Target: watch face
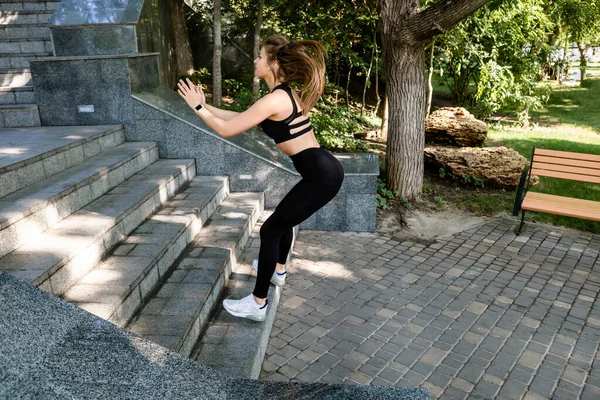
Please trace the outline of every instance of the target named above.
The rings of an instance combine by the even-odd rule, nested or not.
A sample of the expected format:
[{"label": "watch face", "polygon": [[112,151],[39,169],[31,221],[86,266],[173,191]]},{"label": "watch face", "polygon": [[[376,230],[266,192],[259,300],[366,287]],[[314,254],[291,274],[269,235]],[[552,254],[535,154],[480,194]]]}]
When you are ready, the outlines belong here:
[{"label": "watch face", "polygon": [[200,104],[196,106],[195,109],[197,111],[203,108],[203,106],[204,105]]}]

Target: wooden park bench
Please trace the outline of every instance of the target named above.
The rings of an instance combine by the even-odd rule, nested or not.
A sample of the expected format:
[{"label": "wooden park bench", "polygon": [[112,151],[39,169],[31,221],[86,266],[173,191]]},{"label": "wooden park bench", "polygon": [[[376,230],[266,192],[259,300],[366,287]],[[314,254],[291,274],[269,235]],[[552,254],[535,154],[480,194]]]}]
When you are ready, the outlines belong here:
[{"label": "wooden park bench", "polygon": [[525,211],[536,211],[596,221],[600,221],[600,202],[533,192],[528,191],[532,175],[595,183],[600,183],[600,156],[588,154],[540,149],[534,149],[530,166],[523,171],[518,189],[513,212],[513,216],[518,216],[519,211],[522,211],[521,222],[516,231],[517,235],[521,232],[524,222]]}]

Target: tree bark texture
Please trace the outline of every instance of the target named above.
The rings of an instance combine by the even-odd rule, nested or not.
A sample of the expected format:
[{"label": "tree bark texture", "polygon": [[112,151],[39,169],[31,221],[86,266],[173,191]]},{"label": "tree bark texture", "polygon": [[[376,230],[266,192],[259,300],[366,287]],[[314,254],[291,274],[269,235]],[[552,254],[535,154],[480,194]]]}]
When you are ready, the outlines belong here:
[{"label": "tree bark texture", "polygon": [[577,46],[580,54],[580,81],[583,82],[586,76],[587,62],[586,53],[588,49],[583,43],[577,42]]},{"label": "tree bark texture", "polygon": [[213,78],[213,106],[221,106],[222,91],[221,86],[221,64],[222,52],[221,29],[221,0],[214,0],[213,42],[214,46],[213,55],[213,72],[212,70]]},{"label": "tree bark texture", "polygon": [[177,67],[177,76],[178,78],[185,75],[191,75],[193,72],[193,59],[186,22],[184,10],[184,3],[178,0],[170,0],[171,12],[171,24],[173,28],[173,47],[175,52]]},{"label": "tree bark texture", "polygon": [[371,60],[366,74],[364,87],[363,90],[362,100],[361,111],[361,117],[363,116],[364,108],[365,107],[366,95],[367,88],[369,84],[371,71],[372,69],[374,59],[376,55],[375,50],[375,48],[373,48],[372,53]]},{"label": "tree bark texture", "polygon": [[388,136],[388,98],[386,93],[384,96],[384,101],[383,99],[384,106],[382,116],[382,122],[381,129],[380,138],[384,140],[387,140]]},{"label": "tree bark texture", "polygon": [[[260,34],[262,23],[263,12],[264,4],[264,0],[258,0],[258,8],[257,19],[254,32],[254,41],[253,56],[255,60],[258,56],[260,51]],[[258,99],[260,84],[260,79],[254,76],[252,85],[253,103]]]},{"label": "tree bark texture", "polygon": [[350,105],[349,94],[349,87],[351,79],[352,70],[353,66],[352,63],[350,63],[347,80],[346,88],[345,92],[346,100],[346,104],[349,108]]},{"label": "tree bark texture", "polygon": [[433,89],[432,82],[432,78],[434,70],[434,65],[433,60],[434,62],[435,39],[434,39],[431,45],[428,73],[428,77],[427,81],[428,85],[427,90],[427,96],[426,109],[425,118],[427,118],[431,111],[432,99]]},{"label": "tree bark texture", "polygon": [[386,156],[386,177],[388,188],[399,192],[401,196],[412,197],[421,193],[424,167],[423,155],[424,143],[424,125],[426,86],[424,73],[425,65],[425,44],[435,36],[444,32],[485,4],[488,0],[441,0],[422,10],[420,0],[380,0],[379,7],[382,35],[383,62],[386,79],[386,89],[389,105],[387,149]]}]

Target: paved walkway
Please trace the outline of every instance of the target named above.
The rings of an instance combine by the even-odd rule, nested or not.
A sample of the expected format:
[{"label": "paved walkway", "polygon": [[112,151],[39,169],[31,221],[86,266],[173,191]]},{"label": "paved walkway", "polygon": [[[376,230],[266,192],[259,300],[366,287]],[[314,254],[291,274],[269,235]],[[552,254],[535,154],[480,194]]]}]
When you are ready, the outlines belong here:
[{"label": "paved walkway", "polygon": [[600,236],[531,225],[525,233],[518,237],[513,234],[514,221],[501,218],[429,245],[396,241],[380,234],[301,231],[265,359],[261,379],[380,385],[424,385],[435,399],[600,399],[600,299]]}]

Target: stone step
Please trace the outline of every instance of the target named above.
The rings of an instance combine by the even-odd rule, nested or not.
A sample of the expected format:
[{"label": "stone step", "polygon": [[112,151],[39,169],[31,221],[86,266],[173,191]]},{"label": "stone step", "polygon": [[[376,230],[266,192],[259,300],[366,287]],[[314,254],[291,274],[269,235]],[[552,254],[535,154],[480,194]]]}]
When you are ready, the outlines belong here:
[{"label": "stone step", "polygon": [[46,1],[24,0],[3,0],[0,3],[0,11],[37,11],[41,12],[46,11],[53,11],[57,9],[61,1]]},{"label": "stone step", "polygon": [[91,271],[64,295],[64,299],[91,313],[122,327],[127,324],[141,305],[145,304],[181,253],[197,234],[229,192],[228,177],[217,177],[197,176],[190,181],[190,185],[171,200],[157,213],[150,217],[130,235],[118,245],[109,257]]},{"label": "stone step", "polygon": [[12,54],[0,53],[0,68],[5,69],[14,69],[29,68],[30,66],[29,61],[41,58],[53,57],[54,55],[52,49],[46,48],[44,52],[36,53],[30,53]]},{"label": "stone step", "polygon": [[0,154],[0,198],[56,174],[100,153],[125,142],[125,136],[121,125],[99,125],[97,126],[42,127],[34,128],[8,129],[0,130],[3,150]]},{"label": "stone step", "polygon": [[7,105],[0,105],[0,128],[9,128],[32,127],[41,127],[41,122],[38,109],[37,104],[9,104]]},{"label": "stone step", "polygon": [[189,356],[212,310],[216,306],[222,290],[256,222],[264,207],[264,193],[232,193],[221,204],[197,237],[180,258],[167,280],[127,327],[131,331],[145,338],[160,344],[185,356]]},{"label": "stone step", "polygon": [[[22,39],[29,38],[50,39],[50,30],[47,23],[23,24],[11,24],[0,26],[0,39]],[[2,45],[6,43],[0,42],[0,52],[4,53],[10,51],[4,51]]]},{"label": "stone step", "polygon": [[53,47],[51,39],[47,38],[41,38],[27,37],[29,38],[11,39],[0,39],[0,53],[2,53],[8,57],[22,57],[22,55],[34,54],[36,55],[49,54],[53,54]]},{"label": "stone step", "polygon": [[273,325],[279,300],[281,296],[282,288],[273,286],[269,292],[267,318],[264,322],[257,322],[244,318],[235,317],[228,313],[221,305],[223,299],[230,297],[239,299],[246,296],[254,290],[254,281],[231,280],[228,283],[203,336],[198,342],[197,347],[191,358],[201,364],[209,366],[231,377],[242,378],[258,379],[261,369],[269,338]]},{"label": "stone step", "polygon": [[[6,80],[8,80],[16,86],[4,86],[0,87],[0,105],[31,104],[35,103],[34,87],[25,85],[21,86],[18,84],[25,82],[29,83],[31,79],[31,75],[29,70],[22,70],[28,72],[6,74],[2,71],[0,71],[0,78],[3,74]],[[16,72],[20,70],[12,70]]]},{"label": "stone step", "polygon": [[[158,145],[153,142],[130,142],[109,149],[74,166],[37,183],[0,198],[0,258],[28,242],[36,239],[38,235],[137,173],[158,160]],[[79,147],[77,158],[69,161],[74,162],[83,158],[83,148]]]},{"label": "stone step", "polygon": [[52,16],[54,12],[52,11],[34,11],[30,10],[26,11],[4,11],[0,9],[0,26],[6,25],[17,24],[21,25],[34,24],[47,24],[49,20]]},{"label": "stone step", "polygon": [[110,251],[112,247],[129,234],[151,214],[169,199],[175,195],[179,189],[195,175],[195,160],[159,160],[78,211],[63,220],[39,236],[38,240],[28,243],[0,259],[0,270],[28,281],[58,297],[76,283]]},{"label": "stone step", "polygon": [[[266,321],[259,323],[242,318],[233,317],[220,306],[212,316],[203,335],[197,343],[192,354],[191,358],[202,364],[210,366],[223,373],[233,377],[240,378],[258,379],[272,329],[282,288],[271,285],[268,297],[269,305]],[[231,278],[226,286],[222,296],[218,303],[220,305],[225,298],[242,298],[253,291],[256,279],[256,273],[252,267],[252,261],[258,257],[260,238],[259,233],[263,222],[270,216],[271,212],[264,212],[256,225],[249,241],[240,260],[232,270]],[[297,226],[294,230],[294,238],[287,263],[288,267],[298,230]]]}]

